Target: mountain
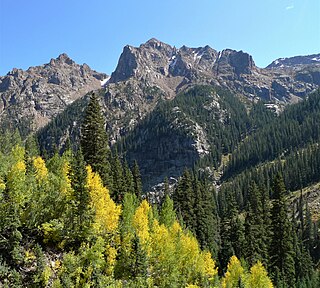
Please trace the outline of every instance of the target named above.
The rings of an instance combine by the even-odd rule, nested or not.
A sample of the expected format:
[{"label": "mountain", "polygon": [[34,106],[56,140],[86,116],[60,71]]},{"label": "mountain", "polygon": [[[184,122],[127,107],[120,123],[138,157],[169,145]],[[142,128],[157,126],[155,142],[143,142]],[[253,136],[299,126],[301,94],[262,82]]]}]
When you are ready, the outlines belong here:
[{"label": "mountain", "polygon": [[[190,84],[210,84],[224,87],[239,95],[242,95],[250,99],[258,97],[269,101],[286,102],[295,102],[313,90],[319,85],[317,77],[315,77],[314,81],[300,76],[302,72],[305,73],[310,69],[319,73],[320,67],[320,62],[314,60],[317,55],[302,57],[304,60],[299,67],[295,66],[291,66],[286,70],[278,69],[278,66],[269,66],[265,69],[258,68],[255,64],[251,55],[242,51],[238,51],[227,49],[220,51],[216,51],[208,46],[196,48],[191,48],[184,46],[178,49],[153,38],[138,47],[126,46],[121,54],[117,68],[111,75],[110,83],[129,82],[139,81],[141,83],[148,83],[149,86],[155,86],[161,89],[167,98],[171,98]],[[306,59],[310,59],[309,63]],[[309,64],[313,64],[311,68]]]},{"label": "mountain", "polygon": [[159,100],[171,100],[179,93],[195,85],[208,85],[222,87],[234,93],[243,102],[250,102],[260,99],[276,104],[275,108],[279,110],[283,105],[297,102],[316,89],[319,85],[317,76],[320,71],[320,64],[302,65],[298,68],[278,69],[262,69],[256,66],[251,55],[242,51],[227,49],[218,52],[208,46],[196,48],[191,48],[184,46],[176,48],[153,38],[138,47],[125,46],[119,59],[118,64],[105,87],[104,105],[107,123],[111,141],[114,143],[129,131],[156,107]]},{"label": "mountain", "polygon": [[298,56],[286,58],[280,58],[274,61],[265,68],[273,69],[278,68],[293,67],[297,66],[315,64],[319,64],[320,62],[320,54],[315,54],[311,55],[303,56]]},{"label": "mountain", "polygon": [[25,71],[18,69],[14,69],[5,76],[0,77],[0,119],[2,128],[19,128],[20,132],[24,135],[37,130],[45,125],[74,101],[88,92],[100,88],[102,80],[108,76],[103,73],[99,73],[93,70],[86,64],[81,65],[77,64],[65,54],[62,54],[55,59],[51,59],[50,63],[41,66],[31,67]]},{"label": "mountain", "polygon": [[[138,160],[142,173],[146,190],[161,182],[165,176],[177,177],[185,167],[191,167],[200,162],[214,163],[215,169],[219,166],[223,155],[232,152],[244,135],[264,124],[276,115],[270,109],[279,112],[287,104],[299,101],[318,87],[316,79],[306,79],[300,75],[320,71],[320,64],[302,64],[298,67],[278,68],[260,68],[256,66],[252,57],[245,52],[228,49],[221,51],[216,51],[208,46],[196,48],[182,47],[178,49],[153,38],[138,47],[125,46],[119,60],[117,67],[104,87],[96,91],[100,96],[106,120],[107,128],[111,145],[116,145],[129,161]],[[49,150],[54,146],[61,147],[67,134],[74,140],[78,138],[82,112],[86,105],[88,97],[83,97],[71,105],[50,124],[43,129],[39,135],[40,143]],[[251,109],[259,99],[270,104],[257,108]],[[200,87],[217,87],[212,89]]]}]

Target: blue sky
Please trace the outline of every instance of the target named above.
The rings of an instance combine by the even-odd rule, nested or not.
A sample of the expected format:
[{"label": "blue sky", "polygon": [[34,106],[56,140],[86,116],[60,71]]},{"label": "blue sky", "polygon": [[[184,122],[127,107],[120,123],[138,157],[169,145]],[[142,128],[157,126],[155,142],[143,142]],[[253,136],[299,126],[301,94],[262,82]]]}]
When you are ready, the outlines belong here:
[{"label": "blue sky", "polygon": [[208,45],[217,50],[228,48],[245,51],[251,54],[259,67],[264,67],[277,58],[320,53],[320,0],[196,0],[128,0],[124,1],[118,0],[46,0],[0,0],[0,75],[4,75],[14,67],[24,69],[49,62],[53,58],[64,52],[80,64],[85,63],[98,71],[110,74],[115,68],[123,47],[127,44],[138,46],[153,37],[176,47],[186,46],[195,47]]}]

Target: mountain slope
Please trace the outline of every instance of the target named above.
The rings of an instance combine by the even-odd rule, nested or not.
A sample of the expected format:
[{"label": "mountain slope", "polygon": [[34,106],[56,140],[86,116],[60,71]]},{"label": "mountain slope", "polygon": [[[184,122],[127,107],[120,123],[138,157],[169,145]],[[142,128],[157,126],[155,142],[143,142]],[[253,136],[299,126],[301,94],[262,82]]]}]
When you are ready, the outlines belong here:
[{"label": "mountain slope", "polygon": [[5,76],[0,78],[0,119],[2,128],[19,128],[20,132],[24,135],[37,130],[45,125],[51,120],[68,105],[89,91],[98,89],[101,85],[100,81],[107,77],[105,74],[91,70],[89,66],[85,64],[81,65],[77,64],[65,54],[61,54],[57,59],[51,59],[50,63],[41,66],[31,67],[25,71],[18,69],[14,69]]}]

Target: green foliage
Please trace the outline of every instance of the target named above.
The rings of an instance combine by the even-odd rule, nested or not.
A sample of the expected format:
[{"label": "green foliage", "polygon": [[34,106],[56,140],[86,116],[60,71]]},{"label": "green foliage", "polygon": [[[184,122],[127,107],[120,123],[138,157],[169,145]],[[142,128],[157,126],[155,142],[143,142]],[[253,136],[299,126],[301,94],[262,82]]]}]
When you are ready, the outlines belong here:
[{"label": "green foliage", "polygon": [[273,190],[273,200],[271,214],[271,221],[272,219],[271,227],[272,235],[270,247],[270,267],[271,275],[277,287],[281,282],[289,287],[293,287],[295,280],[294,252],[293,247],[292,231],[291,224],[288,218],[288,212],[285,199],[285,194],[286,192],[282,177],[279,175],[274,179]]},{"label": "green foliage", "polygon": [[176,219],[176,215],[174,209],[174,204],[173,202],[168,195],[166,195],[164,201],[163,201],[160,213],[160,223],[163,224],[167,227],[173,226],[172,225]]},{"label": "green foliage", "polygon": [[84,119],[82,123],[81,130],[81,135],[80,142],[83,155],[85,160],[87,164],[91,166],[94,172],[98,172],[102,179],[104,184],[112,191],[112,177],[110,169],[110,165],[109,161],[110,157],[110,149],[108,143],[108,138],[106,132],[104,120],[99,101],[98,96],[93,93],[90,98],[90,101],[86,109]]}]

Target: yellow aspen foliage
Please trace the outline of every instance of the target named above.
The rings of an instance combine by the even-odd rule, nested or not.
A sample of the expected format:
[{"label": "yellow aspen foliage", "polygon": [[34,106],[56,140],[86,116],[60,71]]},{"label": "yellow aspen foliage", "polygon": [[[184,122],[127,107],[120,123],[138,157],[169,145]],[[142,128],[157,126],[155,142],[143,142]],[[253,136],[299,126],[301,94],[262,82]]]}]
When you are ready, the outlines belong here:
[{"label": "yellow aspen foliage", "polygon": [[133,226],[142,244],[144,245],[148,242],[150,238],[149,227],[149,212],[151,208],[149,204],[146,200],[143,200],[138,208],[137,208],[135,213],[133,217]]},{"label": "yellow aspen foliage", "polygon": [[180,224],[176,221],[175,221],[170,228],[170,231],[174,237],[178,237],[182,232],[182,229]]},{"label": "yellow aspen foliage", "polygon": [[113,276],[114,269],[116,262],[117,253],[117,249],[108,244],[106,248],[107,262],[108,266],[107,270],[107,274]]},{"label": "yellow aspen foliage", "polygon": [[35,176],[38,181],[41,181],[46,179],[48,175],[48,171],[46,165],[45,166],[45,161],[39,156],[33,160],[33,165],[36,171],[36,175]]},{"label": "yellow aspen foliage", "polygon": [[61,190],[64,195],[69,199],[72,197],[72,191],[71,180],[69,176],[70,174],[71,167],[69,161],[67,161],[65,160],[62,166],[62,178],[63,180],[61,184]]},{"label": "yellow aspen foliage", "polygon": [[260,261],[258,261],[255,265],[251,267],[250,272],[250,273],[246,279],[245,283],[245,287],[252,288],[272,288],[274,287],[269,277],[268,277],[266,269],[265,269]]},{"label": "yellow aspen foliage", "polygon": [[202,269],[201,274],[206,276],[210,279],[212,279],[216,276],[218,272],[218,268],[217,268],[210,252],[206,251],[204,252],[202,252],[201,255],[200,265],[197,265]]},{"label": "yellow aspen foliage", "polygon": [[222,287],[225,288],[234,288],[239,287],[239,281],[244,278],[244,268],[242,267],[240,262],[236,256],[232,256],[230,259],[230,260],[227,267],[227,271],[223,279],[222,280]]},{"label": "yellow aspen foliage", "polygon": [[190,233],[189,235],[185,233],[181,235],[180,240],[180,254],[182,259],[182,263],[187,266],[193,266],[198,260],[198,258],[200,250],[198,243],[195,237],[193,237]]},{"label": "yellow aspen foliage", "polygon": [[151,236],[152,250],[156,256],[157,260],[157,261],[164,262],[164,263],[169,261],[171,257],[174,257],[176,247],[175,242],[175,240],[170,233],[167,227],[163,224],[159,225],[158,221],[154,219],[154,222]]},{"label": "yellow aspen foliage", "polygon": [[3,180],[3,179],[0,178],[0,191],[1,193],[4,189],[5,191],[6,186]]},{"label": "yellow aspen foliage", "polygon": [[12,199],[16,204],[20,204],[22,205],[25,200],[28,196],[27,190],[25,189],[26,171],[26,166],[23,160],[18,160],[17,162],[13,164],[7,176],[7,186],[10,191],[13,198]]},{"label": "yellow aspen foliage", "polygon": [[109,190],[103,186],[101,178],[98,174],[93,172],[91,167],[89,165],[87,168],[87,187],[89,191],[91,200],[91,206],[93,207],[95,214],[93,226],[94,231],[99,234],[103,235],[109,233],[113,233],[118,228],[119,220],[121,212],[121,206],[116,204],[110,197]]}]

